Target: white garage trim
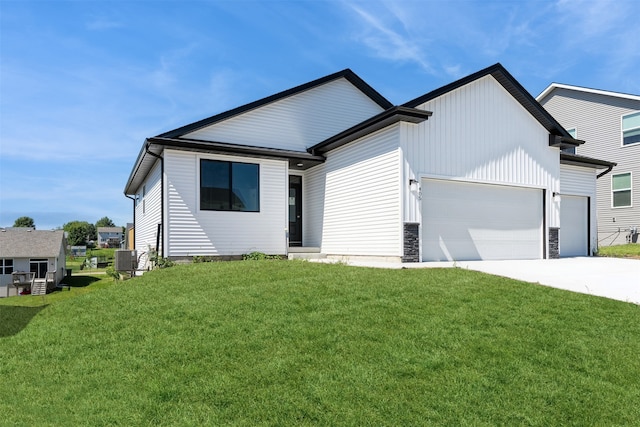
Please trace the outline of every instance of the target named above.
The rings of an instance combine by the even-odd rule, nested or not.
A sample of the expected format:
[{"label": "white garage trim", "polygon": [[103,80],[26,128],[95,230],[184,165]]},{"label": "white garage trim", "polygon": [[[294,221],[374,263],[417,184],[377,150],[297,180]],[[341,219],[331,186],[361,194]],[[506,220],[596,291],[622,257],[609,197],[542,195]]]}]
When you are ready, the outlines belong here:
[{"label": "white garage trim", "polygon": [[537,188],[521,187],[436,179],[422,179],[422,261],[438,261],[516,259],[539,259],[544,257],[545,197],[544,190]]},{"label": "white garage trim", "polygon": [[559,249],[561,257],[582,256],[588,256],[590,236],[590,197],[586,196],[571,195],[561,194],[560,208],[561,209],[559,239],[560,245]]}]

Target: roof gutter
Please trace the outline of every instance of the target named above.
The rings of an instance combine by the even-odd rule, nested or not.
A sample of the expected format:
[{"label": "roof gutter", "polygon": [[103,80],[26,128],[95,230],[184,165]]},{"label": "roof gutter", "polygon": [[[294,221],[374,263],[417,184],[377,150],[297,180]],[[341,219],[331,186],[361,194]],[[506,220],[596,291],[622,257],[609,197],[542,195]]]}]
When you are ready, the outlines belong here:
[{"label": "roof gutter", "polygon": [[[166,240],[164,235],[165,233],[165,210],[164,195],[165,191],[164,180],[164,157],[154,153],[149,150],[151,143],[148,139],[145,145],[145,153],[150,155],[160,160],[161,170],[160,180],[161,188],[160,194],[161,198],[161,213],[160,232],[157,238],[161,238],[162,244],[162,252],[158,251],[158,254],[165,258],[165,253],[164,248]],[[135,232],[135,221],[134,223],[134,234]]]},{"label": "roof gutter", "polygon": [[609,173],[618,164],[616,163],[584,156],[561,152],[560,155],[560,162],[563,164],[573,165],[585,167],[590,167],[596,169],[606,168],[606,170],[597,175],[596,179],[597,179]]},{"label": "roof gutter", "polygon": [[126,194],[125,193],[125,197],[131,200],[132,200],[133,210],[133,225],[134,223],[133,230],[133,246],[135,250],[135,237],[136,229],[135,231],[136,216],[136,212],[135,197],[132,197]]},{"label": "roof gutter", "polygon": [[612,170],[615,165],[611,165],[607,167],[607,169],[603,172],[602,172],[596,176],[596,179],[598,179],[612,171]]}]

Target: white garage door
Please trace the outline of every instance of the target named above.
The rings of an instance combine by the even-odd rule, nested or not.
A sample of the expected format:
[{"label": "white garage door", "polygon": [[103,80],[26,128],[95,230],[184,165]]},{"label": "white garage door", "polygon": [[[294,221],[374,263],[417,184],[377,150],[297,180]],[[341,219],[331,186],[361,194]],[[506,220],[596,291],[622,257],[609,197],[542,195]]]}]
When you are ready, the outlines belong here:
[{"label": "white garage door", "polygon": [[561,195],[560,208],[561,212],[559,238],[560,244],[560,257],[583,256],[588,255],[588,197]]},{"label": "white garage door", "polygon": [[423,261],[513,259],[540,259],[543,254],[543,190],[524,188],[427,179],[422,181],[423,200],[422,205],[422,257]]}]

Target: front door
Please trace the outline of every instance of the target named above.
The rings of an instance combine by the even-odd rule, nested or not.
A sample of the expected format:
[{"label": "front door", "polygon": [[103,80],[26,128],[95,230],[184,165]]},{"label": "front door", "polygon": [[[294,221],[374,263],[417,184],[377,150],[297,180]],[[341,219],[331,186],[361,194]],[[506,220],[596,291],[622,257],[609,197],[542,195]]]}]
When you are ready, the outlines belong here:
[{"label": "front door", "polygon": [[289,178],[289,246],[302,246],[302,176],[290,175]]}]

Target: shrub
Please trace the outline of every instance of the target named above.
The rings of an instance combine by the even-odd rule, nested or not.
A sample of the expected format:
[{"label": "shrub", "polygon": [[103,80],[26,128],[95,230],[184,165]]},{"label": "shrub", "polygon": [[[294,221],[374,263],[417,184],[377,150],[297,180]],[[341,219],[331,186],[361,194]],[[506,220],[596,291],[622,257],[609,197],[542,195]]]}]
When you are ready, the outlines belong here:
[{"label": "shrub", "polygon": [[112,267],[107,267],[107,268],[105,272],[107,276],[111,277],[115,280],[120,280],[121,278],[120,273],[117,271]]},{"label": "shrub", "polygon": [[276,255],[268,255],[264,253],[256,251],[254,251],[247,254],[243,254],[242,256],[243,260],[267,260],[280,259],[280,256]]}]

